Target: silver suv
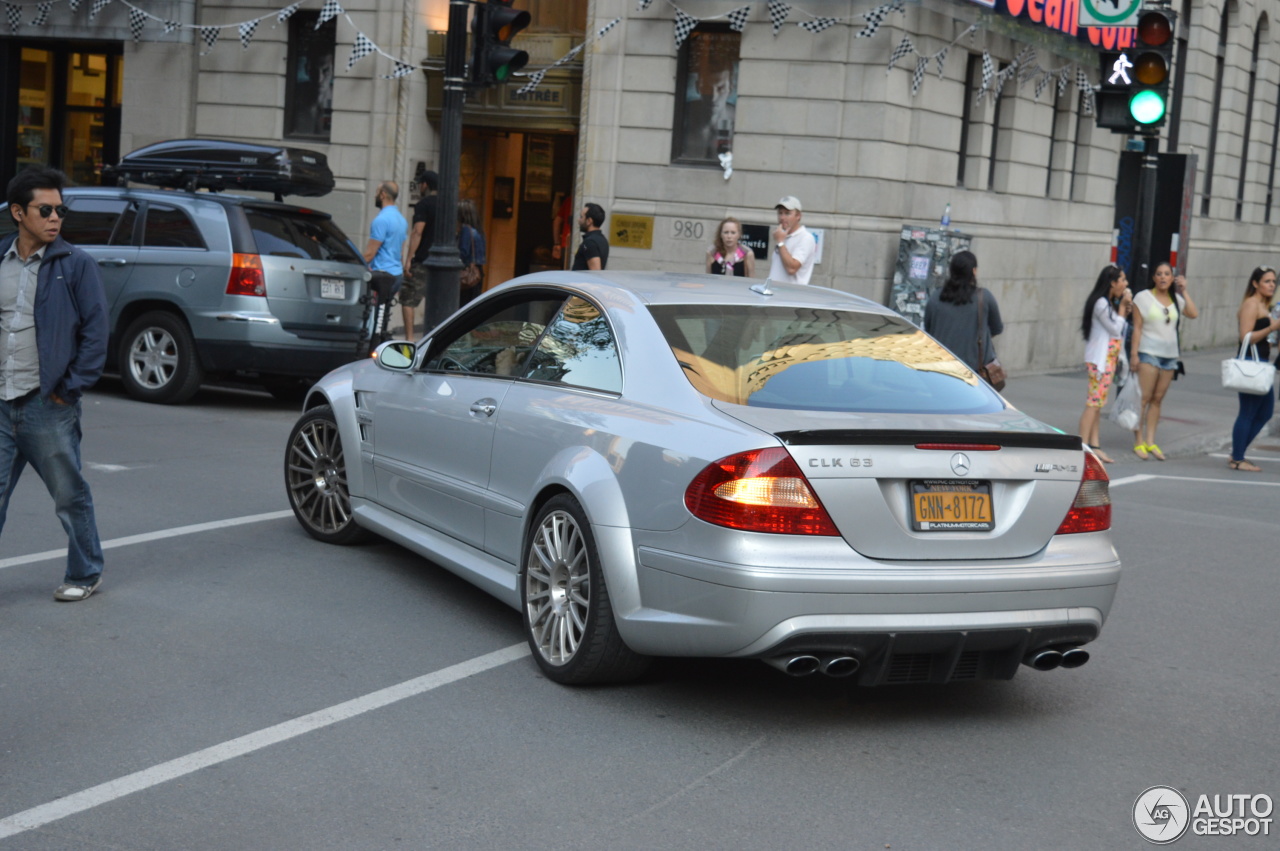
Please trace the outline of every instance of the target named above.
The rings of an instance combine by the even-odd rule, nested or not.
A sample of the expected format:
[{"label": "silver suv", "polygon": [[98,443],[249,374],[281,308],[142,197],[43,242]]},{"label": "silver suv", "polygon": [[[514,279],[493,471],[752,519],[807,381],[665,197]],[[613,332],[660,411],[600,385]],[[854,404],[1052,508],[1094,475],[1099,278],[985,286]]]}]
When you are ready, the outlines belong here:
[{"label": "silver suv", "polygon": [[244,196],[162,189],[110,187],[71,187],[62,193],[69,210],[61,236],[84,250],[98,262],[110,310],[112,338],[107,369],[119,371],[129,395],[149,402],[176,403],[189,399],[206,378],[252,378],[280,397],[300,393],[302,384],[367,353],[369,345],[362,332],[369,273],[358,250],[325,212]]}]

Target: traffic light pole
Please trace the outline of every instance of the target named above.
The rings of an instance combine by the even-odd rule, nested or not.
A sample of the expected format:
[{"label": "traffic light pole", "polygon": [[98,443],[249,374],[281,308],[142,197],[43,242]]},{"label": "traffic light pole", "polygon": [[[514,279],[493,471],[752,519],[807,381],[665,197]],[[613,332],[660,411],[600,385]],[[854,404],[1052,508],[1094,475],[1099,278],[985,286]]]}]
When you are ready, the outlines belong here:
[{"label": "traffic light pole", "polygon": [[[1145,286],[1150,282],[1152,239],[1153,235],[1157,180],[1159,137],[1154,135],[1148,135],[1144,137],[1144,149],[1141,168],[1139,172],[1136,236],[1130,285],[1133,287]],[[1137,280],[1137,274],[1142,274],[1142,280]]]},{"label": "traffic light pole", "polygon": [[467,19],[470,4],[469,0],[450,0],[446,49],[439,166],[439,187],[432,244],[425,263],[428,270],[428,282],[424,312],[425,327],[429,331],[457,310],[459,303],[459,276],[462,265],[456,242],[456,230],[460,175],[462,115],[467,83],[465,76]]}]

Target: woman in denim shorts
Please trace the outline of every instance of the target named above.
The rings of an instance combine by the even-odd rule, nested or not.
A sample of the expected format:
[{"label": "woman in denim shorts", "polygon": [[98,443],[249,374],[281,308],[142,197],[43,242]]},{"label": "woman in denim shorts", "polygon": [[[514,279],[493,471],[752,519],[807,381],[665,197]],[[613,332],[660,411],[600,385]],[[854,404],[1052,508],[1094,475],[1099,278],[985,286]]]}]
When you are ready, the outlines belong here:
[{"label": "woman in denim shorts", "polygon": [[1131,364],[1136,364],[1142,395],[1142,408],[1138,429],[1135,433],[1134,453],[1143,460],[1151,457],[1164,461],[1165,456],[1155,440],[1163,399],[1178,367],[1180,354],[1179,343],[1180,324],[1183,316],[1189,319],[1198,318],[1198,309],[1188,293],[1185,276],[1175,276],[1169,263],[1160,263],[1152,274],[1151,287],[1138,293],[1134,298]]}]

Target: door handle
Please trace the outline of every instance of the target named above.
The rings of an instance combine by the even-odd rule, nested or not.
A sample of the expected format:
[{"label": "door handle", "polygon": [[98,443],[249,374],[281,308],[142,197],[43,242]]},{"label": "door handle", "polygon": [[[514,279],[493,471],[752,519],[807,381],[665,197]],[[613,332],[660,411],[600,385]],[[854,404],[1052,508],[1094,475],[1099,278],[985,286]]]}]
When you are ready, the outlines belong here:
[{"label": "door handle", "polygon": [[97,260],[98,265],[103,266],[122,267],[126,265],[128,261],[124,258],[102,258]]},{"label": "door handle", "polygon": [[489,417],[496,413],[497,407],[496,401],[490,398],[485,398],[475,402],[470,407],[471,414]]}]

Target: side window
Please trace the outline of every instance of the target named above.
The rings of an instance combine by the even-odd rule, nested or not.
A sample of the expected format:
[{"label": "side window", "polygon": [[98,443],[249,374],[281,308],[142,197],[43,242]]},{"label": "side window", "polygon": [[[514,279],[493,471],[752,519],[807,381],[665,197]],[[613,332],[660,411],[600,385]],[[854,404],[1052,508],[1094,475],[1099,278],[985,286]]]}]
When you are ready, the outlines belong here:
[{"label": "side window", "polygon": [[199,231],[183,210],[168,205],[153,203],[148,207],[142,244],[146,247],[179,248],[189,248],[204,249],[206,245]]},{"label": "side window", "polygon": [[62,225],[61,235],[70,243],[81,246],[92,245],[127,244],[131,241],[133,216],[129,215],[127,224],[120,220],[127,210],[132,213],[129,203],[122,199],[94,198],[69,198],[66,203],[69,208],[69,213]]},{"label": "side window", "polygon": [[525,377],[533,379],[617,393],[622,391],[622,379],[619,353],[607,319],[594,304],[576,296],[570,298],[542,338],[533,354]]},{"label": "side window", "polygon": [[562,296],[542,292],[517,300],[490,305],[466,318],[455,330],[446,331],[444,339],[432,344],[432,348],[422,368],[429,371],[463,372],[480,375],[518,376],[524,373],[525,365],[547,327],[555,317],[564,300]]}]

